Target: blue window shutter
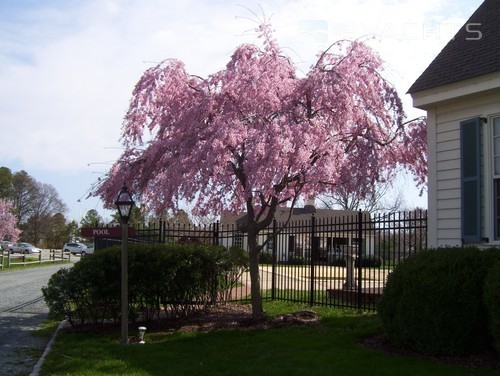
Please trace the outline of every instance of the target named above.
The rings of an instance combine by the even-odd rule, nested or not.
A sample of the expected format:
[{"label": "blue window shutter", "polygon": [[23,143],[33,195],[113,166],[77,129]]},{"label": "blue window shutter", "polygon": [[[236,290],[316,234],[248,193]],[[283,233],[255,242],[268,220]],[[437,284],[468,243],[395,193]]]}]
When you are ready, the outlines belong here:
[{"label": "blue window shutter", "polygon": [[477,243],[481,241],[481,224],[482,214],[481,191],[481,118],[473,118],[460,123],[460,127],[461,137],[460,141],[461,159],[461,199],[462,233],[462,241],[465,243]]}]

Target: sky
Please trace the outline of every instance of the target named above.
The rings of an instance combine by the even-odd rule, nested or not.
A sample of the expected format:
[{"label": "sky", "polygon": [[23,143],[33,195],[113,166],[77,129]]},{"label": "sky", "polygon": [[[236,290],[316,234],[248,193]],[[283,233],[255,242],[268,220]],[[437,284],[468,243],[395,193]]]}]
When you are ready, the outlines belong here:
[{"label": "sky", "polygon": [[[258,1],[198,0],[169,1],[165,0],[0,0],[0,165],[10,168],[12,172],[24,170],[38,181],[54,186],[69,209],[66,218],[79,221],[89,209],[96,209],[106,220],[112,216],[97,198],[87,198],[93,183],[102,178],[123,150],[120,140],[122,122],[135,85],[145,70],[168,58],[183,60],[189,73],[205,77],[224,68],[237,46],[246,43],[258,43],[255,28],[261,19],[270,19],[277,39],[283,50],[294,62],[300,72],[306,73],[319,52],[338,40],[362,38],[380,54],[387,64],[383,76],[394,84],[402,98],[409,119],[426,114],[412,107],[412,102],[407,90],[483,0],[262,0]],[[420,196],[409,176],[397,182],[404,188],[407,208],[426,207],[426,195]]]}]

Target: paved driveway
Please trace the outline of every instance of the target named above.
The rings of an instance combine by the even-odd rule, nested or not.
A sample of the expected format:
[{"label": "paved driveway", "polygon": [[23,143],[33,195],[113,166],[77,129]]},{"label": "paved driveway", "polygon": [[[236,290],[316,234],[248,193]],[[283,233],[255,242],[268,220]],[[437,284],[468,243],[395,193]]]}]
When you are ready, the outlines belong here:
[{"label": "paved driveway", "polygon": [[48,317],[48,309],[44,301],[41,288],[47,285],[50,276],[62,267],[69,267],[69,264],[56,264],[42,267],[0,272],[0,375],[29,375],[42,353],[49,339],[42,339],[32,336],[32,332]]}]

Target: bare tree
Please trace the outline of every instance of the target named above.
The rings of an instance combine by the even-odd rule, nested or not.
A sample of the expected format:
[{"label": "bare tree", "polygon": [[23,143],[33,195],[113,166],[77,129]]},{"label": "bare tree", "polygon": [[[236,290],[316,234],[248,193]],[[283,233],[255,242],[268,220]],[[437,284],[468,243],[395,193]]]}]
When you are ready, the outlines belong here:
[{"label": "bare tree", "polygon": [[357,186],[354,191],[344,186],[337,186],[334,193],[321,195],[318,199],[324,207],[330,209],[353,210],[360,210],[371,213],[380,212],[392,213],[401,210],[405,203],[402,188],[396,188],[389,182],[382,182],[377,184],[364,195],[361,191],[367,189],[363,187]]}]

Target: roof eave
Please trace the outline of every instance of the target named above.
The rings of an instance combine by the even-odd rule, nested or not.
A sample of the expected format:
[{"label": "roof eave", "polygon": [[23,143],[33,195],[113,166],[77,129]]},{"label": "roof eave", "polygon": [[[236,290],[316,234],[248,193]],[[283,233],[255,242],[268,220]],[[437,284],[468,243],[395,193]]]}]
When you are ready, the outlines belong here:
[{"label": "roof eave", "polygon": [[413,92],[411,94],[413,101],[413,107],[424,110],[434,107],[439,104],[461,99],[471,96],[487,93],[487,92],[500,89],[500,72],[496,72],[453,83],[419,91]]}]

